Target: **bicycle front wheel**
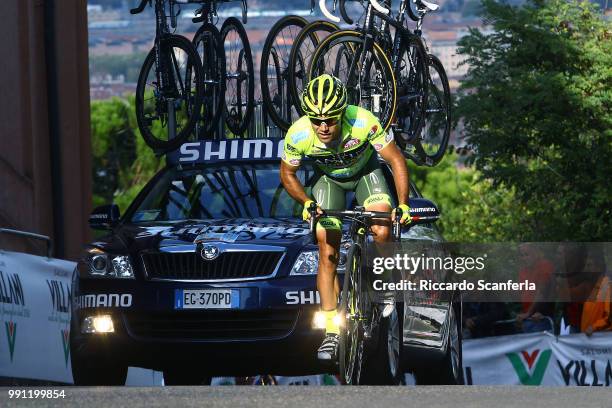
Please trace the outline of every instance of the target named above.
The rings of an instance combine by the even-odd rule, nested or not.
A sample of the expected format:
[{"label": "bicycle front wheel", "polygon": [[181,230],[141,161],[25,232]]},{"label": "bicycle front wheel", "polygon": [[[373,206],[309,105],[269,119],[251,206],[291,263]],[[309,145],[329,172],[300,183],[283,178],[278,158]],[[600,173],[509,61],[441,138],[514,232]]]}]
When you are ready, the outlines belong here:
[{"label": "bicycle front wheel", "polygon": [[386,131],[394,118],[397,98],[395,78],[390,62],[382,49],[375,42],[365,50],[363,36],[359,32],[351,30],[343,30],[331,34],[320,43],[312,58],[309,69],[309,77],[312,78],[327,73],[335,76],[344,82],[347,87],[349,104],[361,106],[374,114]]},{"label": "bicycle front wheel", "polygon": [[226,65],[225,96],[225,119],[228,129],[236,136],[242,136],[250,123],[254,108],[254,70],[251,50],[246,32],[241,22],[233,17],[229,17],[224,22],[221,29],[221,34],[225,50]]},{"label": "bicycle front wheel", "polygon": [[156,62],[156,48],[152,49],[147,56],[139,75],[135,98],[136,119],[141,134],[146,143],[156,151],[166,152],[176,149],[186,140],[193,130],[199,117],[202,103],[202,67],[199,57],[190,41],[182,36],[170,35],[161,39],[159,44],[161,57],[158,66]]},{"label": "bicycle front wheel", "polygon": [[343,384],[352,385],[359,384],[360,380],[363,357],[364,345],[364,333],[361,319],[363,312],[361,308],[363,302],[361,298],[363,294],[361,290],[362,268],[362,257],[361,248],[357,245],[352,246],[347,255],[347,264],[341,298],[340,314],[344,319],[340,329],[339,356],[339,368],[341,381]]}]

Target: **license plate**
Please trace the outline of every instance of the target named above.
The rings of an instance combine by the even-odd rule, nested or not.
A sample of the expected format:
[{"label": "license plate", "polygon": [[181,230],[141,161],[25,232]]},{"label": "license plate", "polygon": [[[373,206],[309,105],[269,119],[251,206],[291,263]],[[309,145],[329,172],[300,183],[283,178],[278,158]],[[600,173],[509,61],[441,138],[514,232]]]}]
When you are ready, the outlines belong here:
[{"label": "license plate", "polygon": [[192,290],[187,290],[177,289],[175,292],[175,309],[229,309],[238,308],[240,304],[239,299],[239,290],[227,289],[214,289]]}]

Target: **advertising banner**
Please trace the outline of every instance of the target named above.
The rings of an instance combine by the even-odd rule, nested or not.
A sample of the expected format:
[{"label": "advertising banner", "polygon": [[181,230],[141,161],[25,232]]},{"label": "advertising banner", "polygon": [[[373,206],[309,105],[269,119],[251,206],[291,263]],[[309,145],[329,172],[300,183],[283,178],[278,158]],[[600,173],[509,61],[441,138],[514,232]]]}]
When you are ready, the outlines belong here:
[{"label": "advertising banner", "polygon": [[583,334],[575,334],[564,336],[555,336],[546,332],[529,334],[493,337],[479,339],[465,340],[463,344],[463,360],[466,380],[467,384],[490,384],[573,386],[612,386],[612,333],[596,333],[589,337]]},{"label": "advertising banner", "polygon": [[0,376],[7,377],[25,378],[72,383],[69,349],[70,305],[71,294],[70,285],[72,272],[75,266],[73,262],[12,252],[0,251]]}]

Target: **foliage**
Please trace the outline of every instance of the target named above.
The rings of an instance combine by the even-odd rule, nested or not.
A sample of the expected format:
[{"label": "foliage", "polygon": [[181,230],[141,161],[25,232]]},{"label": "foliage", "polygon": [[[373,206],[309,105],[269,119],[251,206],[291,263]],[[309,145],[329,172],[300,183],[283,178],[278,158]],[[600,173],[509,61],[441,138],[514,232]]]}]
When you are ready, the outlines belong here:
[{"label": "foliage", "polygon": [[446,240],[452,242],[490,242],[520,240],[524,235],[525,225],[513,215],[516,209],[516,203],[513,191],[500,186],[494,187],[490,180],[482,179],[480,173],[472,168],[458,165],[457,155],[453,153],[448,153],[439,165],[433,168],[418,167],[409,163],[411,178],[424,196],[436,203],[441,212],[441,217],[437,224]]},{"label": "foliage", "polygon": [[112,203],[117,203],[123,213],[142,188],[164,164],[163,160],[156,157],[150,148],[146,145],[141,136],[136,123],[134,101],[133,96],[126,100],[115,98],[109,100],[92,102],[91,111],[92,144],[93,160],[93,206]]},{"label": "foliage", "polygon": [[612,173],[611,147],[612,125],[611,93],[612,63],[611,27],[590,3],[573,0],[532,0],[520,8],[490,0],[482,0],[483,16],[493,29],[489,34],[473,29],[460,40],[459,52],[465,55],[470,68],[462,87],[456,111],[464,123],[466,140],[476,150],[472,160],[479,172],[479,179],[492,180],[490,188],[511,191],[516,202],[506,203],[512,218],[524,220],[527,226],[523,239],[535,241],[578,240],[588,241],[611,240],[610,220],[612,191],[609,180]]}]

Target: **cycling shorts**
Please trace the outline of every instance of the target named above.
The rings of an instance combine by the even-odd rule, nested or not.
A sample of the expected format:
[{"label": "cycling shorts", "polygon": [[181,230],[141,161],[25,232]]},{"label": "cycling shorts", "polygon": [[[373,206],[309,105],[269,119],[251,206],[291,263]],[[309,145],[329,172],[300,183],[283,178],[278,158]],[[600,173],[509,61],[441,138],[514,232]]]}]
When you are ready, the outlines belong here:
[{"label": "cycling shorts", "polygon": [[[335,179],[325,174],[320,174],[318,179],[314,184],[312,190],[312,195],[314,199],[321,208],[325,210],[346,210],[346,193],[350,191],[354,191],[358,205],[363,206],[367,208],[373,204],[382,203],[388,204],[390,208],[393,208],[393,203],[389,189],[376,155],[372,155],[367,163],[359,173],[348,179]],[[317,229],[336,230],[341,230],[341,222],[338,218],[332,217],[322,217],[317,225]]]}]

